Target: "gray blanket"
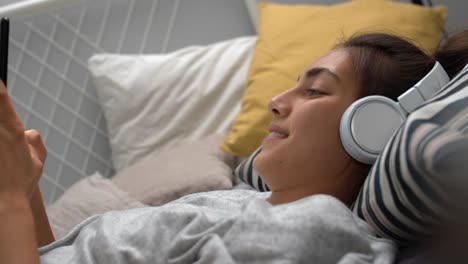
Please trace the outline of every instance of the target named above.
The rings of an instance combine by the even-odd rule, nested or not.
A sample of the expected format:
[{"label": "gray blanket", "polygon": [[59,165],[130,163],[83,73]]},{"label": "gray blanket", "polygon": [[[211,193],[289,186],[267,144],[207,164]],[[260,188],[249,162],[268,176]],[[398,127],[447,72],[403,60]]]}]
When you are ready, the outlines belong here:
[{"label": "gray blanket", "polygon": [[240,190],[232,190],[196,194],[187,196],[163,206],[134,209],[126,211],[116,211],[89,218],[74,229],[62,239],[40,249],[41,264],[56,263],[110,263],[114,264],[129,263],[365,263],[392,263],[396,252],[396,246],[390,241],[376,238],[365,223],[358,218],[343,204],[331,196],[315,195],[284,205],[272,206],[265,199],[266,195],[254,191]]}]

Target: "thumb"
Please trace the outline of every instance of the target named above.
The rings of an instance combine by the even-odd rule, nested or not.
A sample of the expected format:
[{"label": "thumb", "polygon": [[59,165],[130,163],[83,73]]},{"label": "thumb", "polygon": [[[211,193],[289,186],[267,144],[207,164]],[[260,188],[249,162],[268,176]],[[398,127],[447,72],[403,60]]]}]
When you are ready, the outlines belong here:
[{"label": "thumb", "polygon": [[39,132],[35,130],[29,130],[25,131],[25,137],[27,142],[30,147],[31,155],[35,155],[36,159],[37,158],[43,163],[45,162],[47,155],[47,150],[41,136]]}]

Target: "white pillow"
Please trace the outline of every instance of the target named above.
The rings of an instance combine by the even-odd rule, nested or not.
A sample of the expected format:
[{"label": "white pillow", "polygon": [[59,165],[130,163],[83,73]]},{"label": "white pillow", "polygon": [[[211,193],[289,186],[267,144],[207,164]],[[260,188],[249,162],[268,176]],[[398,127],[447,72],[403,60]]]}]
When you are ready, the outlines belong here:
[{"label": "white pillow", "polygon": [[114,168],[119,171],[144,157],[169,147],[183,139],[199,139],[210,134],[227,132],[240,109],[240,103],[247,74],[254,48],[256,37],[242,37],[206,46],[188,47],[168,54],[154,55],[133,55],[99,54],[90,58],[89,67],[94,80],[98,95],[107,123]]}]

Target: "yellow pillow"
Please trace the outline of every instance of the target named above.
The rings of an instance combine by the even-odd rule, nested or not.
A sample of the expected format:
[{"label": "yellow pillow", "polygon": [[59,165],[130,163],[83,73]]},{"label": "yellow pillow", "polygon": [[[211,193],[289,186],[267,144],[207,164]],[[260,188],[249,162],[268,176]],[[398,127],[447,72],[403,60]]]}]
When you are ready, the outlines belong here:
[{"label": "yellow pillow", "polygon": [[230,153],[239,156],[249,156],[261,143],[262,139],[266,136],[268,125],[271,120],[271,115],[267,109],[267,104],[270,98],[293,86],[299,75],[307,65],[331,49],[341,41],[356,33],[373,32],[386,32],[400,35],[412,41],[427,52],[434,52],[438,44],[440,32],[447,15],[447,9],[443,7],[428,8],[405,3],[400,3],[381,0],[357,0],[329,6],[307,5],[287,5],[268,3],[259,3],[260,19],[258,29],[258,38],[253,59],[249,71],[246,89],[243,96],[241,111],[236,118],[230,131],[223,144],[223,148]]}]

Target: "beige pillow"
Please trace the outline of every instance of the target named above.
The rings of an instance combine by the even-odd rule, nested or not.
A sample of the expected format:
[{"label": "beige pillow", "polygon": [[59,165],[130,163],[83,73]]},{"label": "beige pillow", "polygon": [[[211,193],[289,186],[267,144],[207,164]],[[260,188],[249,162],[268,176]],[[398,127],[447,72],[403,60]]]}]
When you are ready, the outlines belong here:
[{"label": "beige pillow", "polygon": [[47,208],[47,213],[55,238],[57,239],[61,238],[70,232],[72,228],[91,216],[114,210],[122,210],[143,207],[147,206],[137,201],[126,193],[118,188],[108,179],[103,178],[99,173],[95,174],[85,178],[72,185],[60,198]]},{"label": "beige pillow", "polygon": [[62,237],[78,224],[90,216],[113,210],[121,210],[142,207],[150,205],[160,205],[176,199],[184,195],[199,192],[232,188],[232,171],[236,162],[235,158],[221,150],[220,145],[225,135],[221,134],[214,134],[202,139],[189,142],[183,142],[170,149],[165,150],[154,156],[148,157],[123,170],[111,179],[106,179],[97,173],[83,179],[76,183],[69,189],[55,202],[47,208],[49,218],[54,234],[57,239]]},{"label": "beige pillow", "polygon": [[112,178],[115,185],[137,200],[145,204],[152,205],[160,205],[191,193],[232,188],[232,171],[235,165],[235,158],[231,155],[224,152],[220,147],[220,145],[225,135],[219,134],[214,134],[199,140],[181,143],[174,147],[160,152],[157,155],[148,157],[125,169]]}]

